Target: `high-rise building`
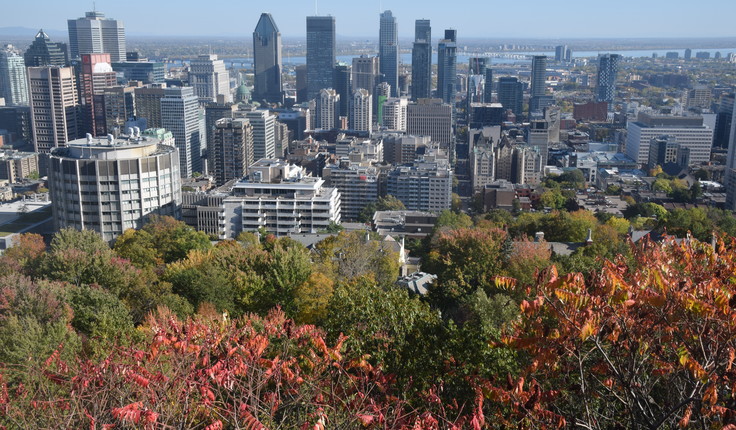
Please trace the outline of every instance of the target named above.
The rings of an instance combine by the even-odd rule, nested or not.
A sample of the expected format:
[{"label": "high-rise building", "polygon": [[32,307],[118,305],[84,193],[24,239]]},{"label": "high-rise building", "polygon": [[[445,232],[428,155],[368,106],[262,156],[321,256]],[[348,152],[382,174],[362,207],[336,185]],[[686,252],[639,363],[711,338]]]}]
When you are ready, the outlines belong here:
[{"label": "high-rise building", "polygon": [[379,125],[383,125],[383,105],[386,100],[390,97],[390,85],[385,82],[381,82],[376,85],[373,96],[374,113],[376,114],[376,120]]},{"label": "high-rise building", "polygon": [[271,14],[263,12],[253,33],[254,55],[254,90],[253,99],[257,101],[264,100],[273,103],[283,103],[282,70],[282,51],[281,34]]},{"label": "high-rise building", "polygon": [[545,120],[535,120],[530,122],[530,125],[527,131],[527,142],[529,146],[538,148],[538,151],[541,156],[542,167],[547,165],[549,145],[550,142],[549,137],[549,123]]},{"label": "high-rise building", "polygon": [[246,176],[246,168],[254,162],[253,130],[248,118],[223,118],[216,121],[213,133],[213,144],[209,148],[209,157],[210,167],[216,182],[220,186],[233,179],[240,179]]},{"label": "high-rise building", "polygon": [[115,72],[122,73],[123,77],[126,81],[139,81],[144,84],[165,83],[165,67],[164,63],[158,62],[151,62],[141,61],[139,62],[113,62],[112,67]]},{"label": "high-rise building", "polygon": [[81,113],[81,133],[89,133],[95,136],[103,136],[108,134],[105,112],[104,99],[104,93],[106,89],[116,86],[117,82],[116,74],[111,67],[109,54],[82,54],[80,66],[77,71],[77,81],[80,95]]},{"label": "high-rise building", "polygon": [[412,50],[412,87],[411,91],[412,101],[416,101],[420,98],[431,98],[432,78],[431,74],[432,58],[431,33],[431,27],[430,20],[422,19],[415,22],[415,38]]},{"label": "high-rise building", "polygon": [[317,100],[317,128],[325,130],[330,130],[338,128],[338,115],[340,95],[332,88],[320,90],[320,94]]},{"label": "high-rise building", "polygon": [[644,113],[640,113],[636,121],[628,121],[627,126],[626,154],[640,164],[646,164],[648,159],[650,144],[652,139],[664,135],[672,136],[677,141],[681,152],[683,148],[689,151],[690,164],[698,164],[710,161],[713,138],[713,130],[705,125],[702,117],[655,116]]},{"label": "high-rise building", "polygon": [[[253,110],[245,112],[245,117],[249,120],[253,130],[253,149],[254,159],[256,162],[261,159],[269,159],[275,157],[275,141],[274,128],[275,116],[266,110]],[[236,112],[236,117],[240,116],[241,112]]]},{"label": "high-rise building", "polygon": [[413,210],[433,212],[439,212],[450,209],[452,188],[452,170],[447,159],[432,160],[419,160],[409,165],[398,166],[387,175],[387,193],[399,199],[408,210]]},{"label": "high-rise building", "polygon": [[451,106],[455,105],[457,66],[457,30],[447,29],[444,34],[444,39],[440,40],[438,47],[438,72],[437,97]]},{"label": "high-rise building", "polygon": [[380,81],[381,72],[379,66],[379,62],[378,57],[370,57],[366,55],[361,55],[361,56],[353,59],[352,82],[352,88],[353,92],[362,88],[363,89],[368,91],[368,94],[372,94],[377,85]]},{"label": "high-rise building", "polygon": [[468,81],[467,96],[466,101],[468,106],[472,103],[490,103],[490,100],[485,101],[485,86],[487,85],[486,76],[486,71],[488,58],[484,57],[470,57],[469,62]]},{"label": "high-rise building", "polygon": [[215,143],[215,126],[220,119],[227,118],[231,119],[235,117],[235,113],[237,110],[237,105],[233,103],[224,103],[222,95],[220,98],[221,103],[215,102],[205,104],[205,131],[207,146],[210,149]]},{"label": "high-rise building", "polygon": [[614,107],[614,101],[616,94],[616,79],[618,71],[620,58],[620,54],[603,54],[599,56],[597,92],[597,101],[608,101],[609,111],[612,111]]},{"label": "high-rise building", "polygon": [[727,210],[736,211],[736,109],[733,109],[731,121],[731,127],[729,139],[725,173],[726,193],[726,200],[725,209]]},{"label": "high-rise building", "polygon": [[334,71],[334,88],[339,96],[338,109],[337,116],[349,117],[349,107],[352,93],[351,86],[351,66],[345,63],[340,62],[336,64]]},{"label": "high-rise building", "polygon": [[173,87],[164,89],[164,96],[160,99],[161,121],[162,127],[172,132],[175,144],[179,152],[180,170],[181,176],[185,178],[191,177],[194,172],[202,172],[202,160],[203,152],[206,148],[203,139],[199,116],[199,101],[193,87]]},{"label": "high-rise building", "polygon": [[371,164],[366,163],[350,162],[342,159],[338,164],[327,164],[323,170],[322,176],[329,186],[337,188],[340,193],[341,201],[341,218],[344,220],[357,221],[364,208],[378,199],[381,179],[379,169]]},{"label": "high-rise building", "polygon": [[63,43],[58,43],[52,42],[47,34],[41,29],[36,35],[34,40],[24,54],[25,66],[30,67],[58,66],[63,67],[69,64],[67,45]]},{"label": "high-rise building", "polygon": [[126,122],[133,119],[136,114],[135,91],[136,87],[130,86],[126,87],[120,86],[116,86],[104,89],[103,95],[106,129],[108,133],[115,134],[115,130],[122,134]]},{"label": "high-rise building", "polygon": [[[484,80],[485,83],[484,88],[484,103],[491,103],[493,99],[493,71],[489,64],[486,65]],[[490,59],[488,61],[490,64]]]},{"label": "high-rise building", "polygon": [[78,138],[79,102],[74,72],[72,68],[51,66],[47,67],[28,67],[29,88],[34,150],[36,152],[48,153],[53,148],[65,146],[69,142]]},{"label": "high-rise building", "polygon": [[498,81],[498,101],[505,109],[509,109],[516,115],[521,115],[523,107],[523,84],[515,77],[501,77]]},{"label": "high-rise building", "polygon": [[200,55],[190,63],[189,82],[195,90],[196,94],[200,101],[204,103],[216,101],[218,95],[225,96],[225,102],[232,102],[232,95],[230,91],[230,83],[229,74],[223,60],[219,60],[217,55],[211,54],[206,55]]},{"label": "high-rise building", "polygon": [[275,158],[283,158],[285,154],[288,149],[292,134],[287,124],[278,120],[277,119],[274,123]]},{"label": "high-rise building", "polygon": [[81,139],[69,142],[67,147],[52,150],[49,161],[49,187],[52,199],[53,217],[56,229],[67,228],[97,231],[105,241],[112,241],[128,229],[142,227],[149,215],[154,214],[178,217],[182,198],[177,149],[155,138],[136,134],[115,139]]},{"label": "high-rise building", "polygon": [[546,74],[547,56],[533,56],[531,68],[530,89],[529,113],[540,110],[542,107],[540,101],[544,98],[546,91]]},{"label": "high-rise building", "polygon": [[147,128],[164,128],[162,118],[162,109],[161,100],[165,94],[165,88],[161,87],[139,87],[134,89],[136,109],[136,117],[146,119],[146,123]]},{"label": "high-rise building", "polygon": [[692,51],[690,48],[686,48],[684,52],[684,59],[686,60],[690,60],[692,56]]},{"label": "high-rise building", "polygon": [[398,26],[397,21],[390,10],[385,10],[380,16],[379,47],[380,69],[383,81],[388,83],[391,87],[391,94],[394,98],[399,96],[399,57]]},{"label": "high-rise building", "polygon": [[452,107],[448,104],[444,103],[439,99],[421,99],[416,103],[409,104],[407,108],[407,133],[411,135],[423,135],[430,136],[432,141],[446,147],[453,141],[452,122]]},{"label": "high-rise building", "polygon": [[320,90],[334,87],[333,78],[333,69],[336,62],[336,47],[335,18],[331,16],[311,16],[307,18],[307,53],[306,57],[307,73],[307,100],[315,99],[319,97]]},{"label": "high-rise building", "polygon": [[12,45],[7,45],[0,50],[0,98],[5,98],[5,104],[11,106],[28,106],[28,85],[24,59]]},{"label": "high-rise building", "polygon": [[297,103],[303,103],[309,101],[307,96],[308,92],[307,79],[307,65],[299,65],[295,67],[296,83],[295,82],[296,95],[296,99]]},{"label": "high-rise building", "polygon": [[567,61],[566,56],[568,49],[567,45],[560,45],[555,47],[555,61],[558,62],[562,62]]},{"label": "high-rise building", "polygon": [[719,99],[716,117],[716,124],[714,134],[714,148],[728,148],[735,102],[736,102],[736,96],[732,93],[722,93]]},{"label": "high-rise building", "polygon": [[370,93],[365,89],[358,89],[353,94],[351,106],[350,127],[351,129],[359,131],[367,131],[370,133],[372,130],[372,99]]},{"label": "high-rise building", "polygon": [[405,98],[388,98],[383,105],[383,121],[382,125],[384,130],[405,132],[407,129],[407,120],[408,100]]},{"label": "high-rise building", "polygon": [[122,21],[111,19],[106,19],[103,12],[93,11],[85,13],[85,17],[68,20],[68,28],[70,44],[70,54],[72,59],[81,58],[81,54],[106,53],[110,54],[111,60],[115,62],[121,62],[126,61],[126,42],[124,26]]}]

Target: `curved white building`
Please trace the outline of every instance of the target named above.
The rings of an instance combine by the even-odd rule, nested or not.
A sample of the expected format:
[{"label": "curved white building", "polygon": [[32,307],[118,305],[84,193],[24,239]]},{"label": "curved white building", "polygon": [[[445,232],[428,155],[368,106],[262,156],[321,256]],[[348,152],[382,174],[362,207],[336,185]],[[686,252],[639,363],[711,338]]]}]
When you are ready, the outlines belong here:
[{"label": "curved white building", "polygon": [[178,149],[164,144],[160,139],[148,136],[140,137],[140,132],[134,132],[131,136],[79,139],[68,143],[66,147],[53,149],[50,155],[48,179],[52,202],[55,227],[59,229],[68,227],[98,231],[107,242],[113,240],[127,229],[141,227],[147,215],[156,214],[178,217],[182,199]]}]

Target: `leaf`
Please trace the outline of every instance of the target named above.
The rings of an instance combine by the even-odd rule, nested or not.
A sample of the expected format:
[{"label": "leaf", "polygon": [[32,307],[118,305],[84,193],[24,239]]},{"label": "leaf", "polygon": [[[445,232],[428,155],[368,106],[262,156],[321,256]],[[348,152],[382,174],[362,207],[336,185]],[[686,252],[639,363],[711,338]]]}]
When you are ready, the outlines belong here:
[{"label": "leaf", "polygon": [[588,320],[589,321],[586,321],[581,330],[580,335],[581,340],[585,341],[586,340],[595,333],[596,329],[592,321]]}]

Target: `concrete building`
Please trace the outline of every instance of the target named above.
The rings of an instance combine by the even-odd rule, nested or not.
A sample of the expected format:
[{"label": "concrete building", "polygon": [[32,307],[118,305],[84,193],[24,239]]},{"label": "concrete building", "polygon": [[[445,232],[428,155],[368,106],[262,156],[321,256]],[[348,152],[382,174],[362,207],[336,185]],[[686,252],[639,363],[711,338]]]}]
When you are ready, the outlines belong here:
[{"label": "concrete building", "polygon": [[384,147],[384,160],[389,164],[397,165],[411,163],[417,159],[417,155],[420,149],[424,149],[430,146],[431,140],[430,136],[421,136],[405,135],[396,133],[393,133],[382,136]]},{"label": "concrete building", "polygon": [[136,134],[115,139],[80,139],[69,143],[67,147],[53,149],[49,162],[49,187],[52,200],[55,229],[68,228],[97,231],[106,241],[111,241],[130,228],[140,228],[145,222],[147,216],[154,214],[178,217],[181,200],[181,185],[177,148],[164,145],[156,138],[141,137]]},{"label": "concrete building", "polygon": [[439,41],[438,48],[438,68],[437,91],[437,97],[451,106],[455,105],[457,66],[457,30],[447,29],[444,34],[444,38]]},{"label": "concrete building", "polygon": [[267,13],[262,13],[253,33],[254,57],[254,90],[253,99],[257,101],[263,100],[273,103],[283,103],[282,70],[282,45],[280,32],[271,14]]},{"label": "concrete building", "polygon": [[376,86],[380,80],[380,69],[379,58],[370,56],[362,55],[361,57],[353,58],[352,61],[352,75],[351,79],[353,92],[359,89],[365,89],[372,95]]},{"label": "concrete building", "polygon": [[78,126],[80,108],[75,76],[72,68],[51,66],[47,67],[29,67],[28,71],[34,152],[47,153],[53,148],[65,146],[67,142],[77,139],[79,135]]},{"label": "concrete building", "polygon": [[249,120],[253,130],[253,152],[254,160],[257,161],[263,158],[273,158],[275,155],[275,144],[274,125],[276,117],[266,110],[254,110],[243,113],[240,111],[236,112],[236,117],[243,116]]},{"label": "concrete building", "polygon": [[11,45],[7,45],[0,49],[0,98],[4,98],[6,106],[28,106],[29,102],[28,97],[28,82],[26,72],[24,59],[16,49]]},{"label": "concrete building", "polygon": [[48,35],[41,29],[36,35],[34,40],[24,54],[25,67],[35,67],[54,66],[65,67],[69,65],[69,59],[67,45],[63,43],[52,42]]},{"label": "concrete building", "polygon": [[452,181],[452,170],[447,159],[438,159],[433,161],[425,160],[418,160],[413,163],[396,167],[393,171],[389,172],[387,178],[387,194],[394,196],[403,202],[408,210],[418,211],[437,212],[450,209],[451,205]]},{"label": "concrete building", "polygon": [[162,107],[161,102],[165,94],[165,88],[160,86],[153,87],[139,87],[134,89],[135,102],[136,106],[136,113],[137,117],[146,119],[148,128],[159,128],[163,127],[162,113],[161,111]]},{"label": "concrete building", "polygon": [[229,74],[223,60],[219,60],[217,55],[210,54],[208,55],[200,55],[191,61],[189,72],[189,83],[195,90],[197,96],[202,103],[217,101],[218,94],[224,96],[224,102],[232,102],[232,95],[230,89],[230,83]]},{"label": "concrete building", "polygon": [[604,101],[598,102],[577,103],[573,105],[573,118],[578,121],[595,121],[602,122],[607,121],[608,103]]},{"label": "concrete building", "polygon": [[39,174],[38,153],[23,152],[8,150],[0,150],[0,180],[4,180],[10,183],[16,183],[28,178],[33,174]]},{"label": "concrete building", "polygon": [[527,132],[527,144],[533,147],[537,147],[542,158],[542,166],[546,166],[548,158],[548,150],[550,141],[549,134],[549,123],[545,120],[537,120],[531,121]]},{"label": "concrete building", "polygon": [[382,129],[389,131],[396,131],[407,132],[407,117],[409,101],[405,98],[388,98],[383,105],[383,120]]},{"label": "concrete building", "polygon": [[225,118],[234,118],[238,107],[235,103],[224,103],[224,96],[218,96],[220,103],[216,102],[208,103],[204,106],[205,112],[205,130],[207,146],[209,148],[215,144],[216,125],[219,120]]},{"label": "concrete building", "polygon": [[80,58],[82,54],[90,54],[109,53],[113,62],[121,62],[126,61],[126,44],[125,31],[123,22],[113,19],[106,19],[104,13],[97,11],[85,12],[85,17],[68,20],[68,27],[70,46],[70,54],[72,59]]},{"label": "concrete building", "polygon": [[199,100],[192,87],[174,87],[164,89],[164,96],[160,99],[161,107],[161,123],[162,127],[172,132],[178,152],[180,166],[179,173],[185,178],[191,177],[193,172],[203,172],[202,157],[206,150],[203,133],[200,127],[199,112]]},{"label": "concrete building", "polygon": [[431,74],[432,62],[431,27],[430,20],[421,19],[415,21],[415,38],[412,50],[412,84],[411,95],[412,101],[416,101],[421,98],[431,98],[432,78]]},{"label": "concrete building", "polygon": [[696,85],[694,88],[686,92],[683,102],[687,108],[693,108],[710,109],[711,107],[713,96],[711,89],[704,85]]},{"label": "concrete building", "polygon": [[726,162],[725,180],[726,192],[726,200],[725,209],[733,211],[736,211],[736,109],[732,109],[731,129],[730,132],[727,157]]},{"label": "concrete building", "polygon": [[453,142],[452,111],[452,106],[444,103],[439,99],[421,99],[416,103],[409,104],[407,108],[407,133],[411,135],[426,135],[431,137],[432,141],[446,146]]},{"label": "concrete building", "polygon": [[391,97],[399,97],[399,52],[398,29],[397,21],[389,9],[380,14],[379,45],[380,72],[382,76],[383,81],[388,83],[391,87]]},{"label": "concrete building", "polygon": [[663,167],[669,163],[677,163],[678,157],[678,145],[676,137],[672,136],[663,135],[651,139],[649,150],[648,161],[647,166],[649,170],[653,169],[657,166]]},{"label": "concrete building", "polygon": [[103,89],[103,93],[104,117],[106,130],[113,134],[117,128],[118,133],[124,130],[125,123],[136,116],[135,91],[136,87],[130,87],[116,86]]},{"label": "concrete building", "polygon": [[209,155],[210,169],[217,185],[221,186],[233,179],[240,179],[246,176],[246,167],[254,163],[253,130],[247,118],[224,118],[217,120],[213,134],[213,144],[209,149]]},{"label": "concrete building", "polygon": [[357,221],[362,210],[370,203],[377,201],[380,190],[380,172],[378,168],[368,163],[351,162],[346,158],[334,164],[329,164],[324,167],[322,176],[328,186],[337,188],[341,197],[341,216],[344,221]]},{"label": "concrete building", "polygon": [[261,159],[248,168],[248,177],[234,185],[229,196],[223,200],[222,226],[220,239],[234,238],[242,231],[256,231],[261,228],[274,235],[283,236],[293,233],[314,233],[328,228],[331,223],[341,223],[341,201],[340,194],[336,188],[326,187],[324,179],[305,176],[303,169],[280,160],[270,159]]},{"label": "concrete building", "polygon": [[373,119],[372,114],[372,99],[370,93],[365,89],[358,89],[353,94],[351,106],[350,125],[350,129],[358,131],[366,131],[370,133],[372,130]]},{"label": "concrete building", "polygon": [[653,138],[663,135],[673,136],[682,148],[687,148],[690,152],[690,163],[699,164],[710,161],[711,148],[713,140],[713,130],[703,124],[703,117],[656,116],[643,113],[639,113],[637,121],[629,121],[627,125],[627,136],[625,153],[639,164],[646,164],[648,159],[650,143]]},{"label": "concrete building", "polygon": [[336,45],[335,18],[331,16],[311,16],[307,18],[307,53],[306,57],[307,75],[307,87],[306,100],[318,99],[320,90],[328,88],[334,88],[333,77],[333,69],[336,62]]},{"label": "concrete building", "polygon": [[339,106],[340,96],[333,88],[324,88],[319,91],[319,96],[317,100],[317,128],[324,130],[332,130],[338,128]]}]

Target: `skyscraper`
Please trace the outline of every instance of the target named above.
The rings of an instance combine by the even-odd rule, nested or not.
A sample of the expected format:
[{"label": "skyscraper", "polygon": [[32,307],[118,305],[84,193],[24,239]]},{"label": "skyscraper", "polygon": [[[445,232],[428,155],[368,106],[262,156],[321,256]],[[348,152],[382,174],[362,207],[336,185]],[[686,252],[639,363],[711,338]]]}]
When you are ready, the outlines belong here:
[{"label": "skyscraper", "polygon": [[565,45],[560,45],[555,47],[555,61],[558,62],[562,62],[567,61],[566,56],[568,49],[569,48]]},{"label": "skyscraper", "polygon": [[731,121],[731,127],[729,139],[725,173],[726,191],[726,201],[725,208],[732,211],[736,210],[736,109],[733,109]]},{"label": "skyscraper", "polygon": [[211,54],[206,55],[200,55],[190,63],[189,82],[191,86],[195,88],[196,94],[202,103],[216,101],[218,95],[223,95],[225,98],[225,102],[232,102],[232,95],[230,91],[229,73],[226,68],[223,60],[219,60],[217,55]]},{"label": "skyscraper", "polygon": [[523,84],[515,77],[501,77],[498,81],[498,101],[505,109],[509,109],[516,115],[521,115],[523,107]]},{"label": "skyscraper", "polygon": [[440,40],[438,47],[438,74],[437,97],[443,100],[443,102],[454,106],[455,102],[457,66],[456,62],[457,58],[457,30],[447,29],[444,34],[444,39]]},{"label": "skyscraper", "polygon": [[67,44],[52,42],[47,34],[41,29],[36,35],[34,40],[24,55],[25,63],[26,67],[58,66],[63,67],[69,63],[67,48]]},{"label": "skyscraper", "polygon": [[399,79],[398,75],[399,63],[398,26],[396,19],[390,10],[386,10],[380,16],[379,47],[380,69],[383,81],[391,84],[391,94],[394,98],[399,96]]},{"label": "skyscraper", "polygon": [[[485,103],[492,103],[493,77],[493,71],[489,64],[486,65],[484,80],[485,81],[484,90],[484,99]],[[489,61],[490,64],[490,58]]]},{"label": "skyscraper", "polygon": [[161,110],[162,126],[173,133],[176,148],[179,150],[180,168],[180,173],[183,178],[191,177],[193,173],[202,171],[203,138],[200,127],[199,114],[199,101],[192,87],[174,87],[164,89],[164,95],[161,99]]},{"label": "skyscraper", "polygon": [[0,50],[0,98],[4,98],[6,105],[15,106],[28,105],[28,91],[27,78],[24,59],[12,45],[7,45]]},{"label": "skyscraper", "polygon": [[253,33],[254,57],[254,90],[253,99],[257,101],[264,100],[274,103],[283,103],[282,70],[282,51],[281,34],[271,14],[263,12]]},{"label": "skyscraper", "polygon": [[469,59],[467,100],[468,106],[472,103],[480,103],[491,102],[485,100],[486,72],[488,58],[482,57],[472,57]]},{"label": "skyscraper", "polygon": [[333,70],[336,60],[336,49],[335,18],[331,16],[312,16],[307,18],[307,53],[306,57],[307,69],[307,99],[310,100],[318,98],[321,89],[329,88],[333,88]]},{"label": "skyscraper", "polygon": [[340,98],[338,105],[338,116],[342,116],[347,117],[349,114],[349,107],[351,96],[351,66],[344,63],[337,63],[334,70],[334,88]]},{"label": "skyscraper", "polygon": [[432,57],[431,34],[431,29],[430,20],[416,20],[415,27],[415,39],[412,51],[412,87],[411,92],[412,100],[415,101],[421,98],[427,98],[431,97],[431,89],[432,85],[431,74]]},{"label": "skyscraper", "polygon": [[68,28],[70,44],[70,52],[71,58],[75,59],[80,58],[81,54],[98,53],[109,53],[113,62],[121,62],[126,61],[126,43],[125,32],[123,22],[112,19],[105,19],[105,15],[101,12],[95,11],[85,13],[85,17],[68,20]]},{"label": "skyscraper", "polygon": [[338,115],[340,95],[335,90],[330,88],[331,89],[321,89],[319,98],[317,100],[317,128],[325,130],[331,130],[337,128],[338,120]]},{"label": "skyscraper", "polygon": [[530,96],[529,109],[530,113],[541,109],[540,100],[545,96],[546,88],[546,74],[547,56],[533,56],[531,68],[530,89]]},{"label": "skyscraper", "polygon": [[140,87],[134,89],[135,99],[135,110],[138,118],[145,118],[147,122],[147,128],[163,128],[161,99],[165,96],[165,89],[160,87]]},{"label": "skyscraper", "polygon": [[353,93],[351,107],[350,128],[357,131],[372,131],[372,99],[370,93],[365,89],[358,89]]},{"label": "skyscraper", "polygon": [[[253,110],[245,113],[245,117],[249,120],[253,130],[253,153],[255,162],[261,159],[265,158],[269,159],[275,157],[275,145],[274,124],[277,118],[266,110]],[[240,114],[236,113],[236,116]]]},{"label": "skyscraper", "polygon": [[380,75],[379,58],[363,55],[361,57],[353,58],[352,63],[352,91],[355,91],[359,89],[366,89],[371,94],[373,94],[375,86],[378,84]]},{"label": "skyscraper", "polygon": [[110,66],[110,54],[81,54],[81,67],[78,71],[77,80],[80,94],[81,114],[81,128],[80,133],[89,133],[95,136],[103,136],[108,134],[105,114],[104,97],[105,90],[117,84],[116,74]]},{"label": "skyscraper", "polygon": [[213,143],[209,150],[211,167],[216,183],[220,186],[233,179],[242,179],[246,174],[246,168],[254,162],[253,145],[253,130],[248,118],[222,118],[216,122],[213,132],[214,136]]},{"label": "skyscraper", "polygon": [[68,142],[79,138],[78,127],[79,103],[73,68],[53,66],[46,67],[32,67],[28,68],[34,152],[48,153],[52,148],[63,146]]},{"label": "skyscraper", "polygon": [[613,102],[616,94],[616,80],[620,58],[620,54],[603,54],[599,56],[597,94],[597,101],[607,101],[609,106],[609,111],[613,110],[614,106]]}]

